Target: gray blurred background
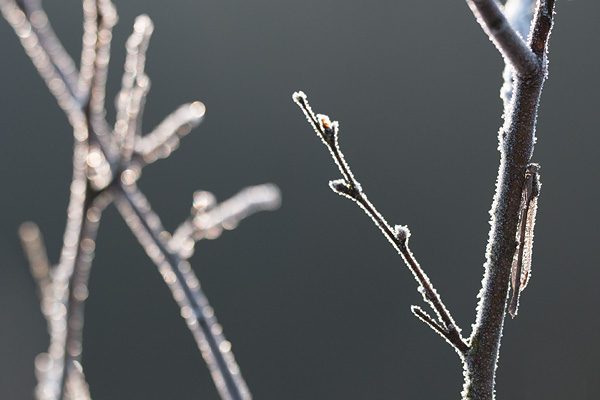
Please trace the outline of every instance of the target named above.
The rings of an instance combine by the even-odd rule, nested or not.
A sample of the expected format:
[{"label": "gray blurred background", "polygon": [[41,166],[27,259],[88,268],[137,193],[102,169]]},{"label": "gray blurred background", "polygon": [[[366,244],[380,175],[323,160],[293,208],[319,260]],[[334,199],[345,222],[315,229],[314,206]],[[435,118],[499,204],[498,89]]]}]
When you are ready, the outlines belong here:
[{"label": "gray blurred background", "polygon": [[[305,90],[314,108],[341,122],[341,146],[370,198],[392,224],[406,224],[412,229],[411,247],[467,336],[470,332],[482,275],[490,207],[499,157],[496,134],[501,123],[501,58],[462,1],[268,1],[115,1],[121,20],[115,29],[108,92],[113,99],[119,88],[125,44],[136,14],[149,13],[156,26],[148,56],[147,71],[153,81],[144,120],[147,132],[180,103],[201,99],[207,106],[206,121],[191,133],[171,157],[146,168],[139,184],[170,231],[186,218],[195,189],[206,189],[225,199],[247,185],[274,181],[283,191],[283,207],[276,212],[256,215],[215,241],[200,242],[191,261],[215,309],[255,399],[418,399],[459,398],[462,382],[461,364],[453,349],[410,313],[410,304],[423,305],[415,281],[391,246],[357,206],[331,192],[326,181],[340,177],[328,154],[290,98],[295,90]],[[537,221],[532,281],[522,296],[518,318],[506,321],[496,387],[500,399],[600,399],[599,381],[598,203],[599,100],[598,49],[600,3],[587,0],[557,1],[556,26],[551,38],[550,77],[543,91],[534,161],[541,163],[542,190]],[[16,235],[19,224],[30,219],[41,225],[52,262],[57,262],[64,227],[71,171],[72,137],[69,124],[30,63],[8,23],[0,19],[0,211],[0,399],[32,399],[34,356],[47,348],[48,337],[32,281]],[[112,206],[101,223],[86,312],[83,365],[95,399],[217,399],[217,393],[170,292]],[[78,59],[82,31],[80,2],[73,0],[45,2],[50,19],[67,49]],[[110,101],[109,120],[115,115]]]}]

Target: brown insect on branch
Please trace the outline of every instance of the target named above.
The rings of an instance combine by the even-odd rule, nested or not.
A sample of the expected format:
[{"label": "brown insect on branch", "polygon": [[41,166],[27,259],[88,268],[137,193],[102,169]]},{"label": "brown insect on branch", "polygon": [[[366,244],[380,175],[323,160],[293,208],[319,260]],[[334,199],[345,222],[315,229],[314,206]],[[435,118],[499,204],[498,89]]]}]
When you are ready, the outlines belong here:
[{"label": "brown insect on branch", "polygon": [[109,0],[83,0],[84,29],[81,61],[78,69],[54,33],[39,0],[0,0],[0,10],[17,34],[24,48],[67,116],[74,133],[73,179],[61,257],[57,265],[51,266],[48,260],[40,231],[34,223],[24,223],[19,232],[39,293],[50,336],[49,350],[36,358],[36,374],[38,378],[36,397],[40,400],[91,399],[81,364],[84,306],[88,293],[88,283],[95,247],[95,239],[103,210],[113,202],[150,258],[155,263],[181,309],[181,313],[196,340],[222,399],[245,400],[251,397],[226,339],[187,259],[192,255],[195,242],[202,239],[218,237],[224,229],[233,229],[244,218],[258,211],[276,209],[280,202],[279,190],[273,185],[267,184],[245,189],[231,199],[218,204],[209,192],[196,192],[191,215],[172,236],[163,228],[160,219],[136,184],[144,166],[169,156],[178,146],[181,138],[202,121],[206,108],[199,102],[185,104],[169,115],[150,133],[143,135],[142,116],[151,81],[144,72],[146,52],[153,27],[150,17],[143,15],[136,19],[133,32],[126,44],[127,54],[121,89],[117,98],[117,118],[113,128],[105,118],[106,82],[109,62],[112,30],[118,19],[115,7]]},{"label": "brown insect on branch", "polygon": [[[473,332],[465,339],[449,312],[407,245],[409,232],[404,226],[391,227],[369,201],[361,186],[354,177],[338,145],[339,125],[324,114],[314,114],[303,92],[294,92],[293,99],[302,110],[313,128],[329,150],[343,177],[329,183],[333,191],[356,202],[368,214],[399,253],[414,276],[425,301],[435,313],[434,318],[417,306],[412,307],[413,313],[443,337],[455,348],[463,363],[465,380],[462,395],[464,399],[495,399],[495,377],[504,320],[507,314],[510,280],[513,273],[513,303],[510,308],[511,314],[516,314],[522,274],[523,257],[530,263],[533,226],[527,219],[534,214],[539,188],[537,177],[538,164],[529,163],[534,150],[536,121],[542,87],[547,75],[548,41],[553,24],[554,0],[518,0],[509,0],[504,8],[495,0],[466,0],[479,23],[503,56],[506,66],[504,74],[505,83],[501,93],[504,103],[504,123],[499,132],[499,147],[501,156],[494,199],[490,213],[492,217],[486,255],[485,272]],[[525,264],[523,273],[528,277],[529,266]],[[519,237],[518,226],[522,230]]]}]

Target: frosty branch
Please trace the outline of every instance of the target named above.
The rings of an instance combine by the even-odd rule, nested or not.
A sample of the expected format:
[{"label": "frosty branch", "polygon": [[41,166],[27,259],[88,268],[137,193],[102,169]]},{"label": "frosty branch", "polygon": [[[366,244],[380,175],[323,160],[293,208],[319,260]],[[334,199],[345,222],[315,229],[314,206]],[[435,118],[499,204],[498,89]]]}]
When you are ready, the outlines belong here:
[{"label": "frosty branch", "polygon": [[407,227],[398,225],[392,228],[368,199],[361,186],[354,176],[340,149],[338,142],[339,125],[337,121],[331,122],[327,116],[322,114],[315,115],[310,106],[304,93],[299,92],[294,94],[294,99],[304,112],[308,120],[330,151],[333,158],[344,178],[338,180],[330,181],[329,185],[333,191],[354,201],[369,215],[385,236],[400,254],[420,285],[419,289],[424,299],[434,310],[440,321],[436,321],[419,308],[412,309],[416,315],[431,326],[435,331],[439,333],[453,345],[460,354],[464,353],[467,349],[467,345],[460,334],[460,330],[444,305],[429,279],[414,257],[408,246],[410,232]]},{"label": "frosty branch", "polygon": [[171,237],[136,184],[143,167],[169,155],[178,147],[180,138],[201,122],[205,112],[204,104],[197,102],[184,105],[172,113],[149,134],[142,136],[142,115],[150,81],[144,72],[146,50],[154,27],[151,21],[145,14],[136,19],[133,33],[127,42],[127,54],[121,89],[117,98],[117,120],[113,129],[105,119],[105,94],[113,26],[117,23],[117,13],[110,0],[83,0],[84,30],[81,60],[79,71],[54,33],[39,0],[0,0],[0,9],[19,37],[24,48],[67,116],[74,132],[73,177],[61,258],[56,266],[50,266],[39,229],[32,223],[23,224],[19,232],[39,293],[50,336],[49,351],[35,358],[37,379],[36,397],[41,400],[91,399],[81,364],[84,306],[98,227],[102,212],[113,201],[136,237],[154,262],[172,292],[209,368],[220,396],[224,399],[245,400],[251,397],[226,340],[198,280],[186,259],[192,255],[195,242],[204,238],[217,238],[224,229],[234,229],[240,220],[258,211],[276,209],[279,204],[279,191],[274,185],[262,185],[245,189],[231,199],[217,205],[213,195],[207,192],[196,192],[191,215]]},{"label": "frosty branch", "polygon": [[[491,210],[491,227],[486,253],[485,271],[476,318],[471,336],[465,341],[440,298],[407,246],[409,230],[402,226],[391,227],[368,200],[360,185],[353,175],[338,145],[339,123],[322,114],[314,114],[304,93],[298,91],[292,97],[300,107],[310,123],[329,150],[343,177],[329,183],[333,191],[351,199],[364,209],[400,254],[415,277],[425,300],[436,312],[437,321],[418,307],[412,306],[413,313],[448,341],[457,351],[463,363],[465,380],[463,394],[464,399],[495,399],[495,375],[504,320],[506,315],[511,271],[514,275],[512,314],[517,312],[518,296],[523,287],[519,283],[529,278],[528,271],[521,272],[524,250],[530,263],[533,234],[533,220],[528,227],[520,219],[528,218],[529,202],[537,198],[537,190],[532,197],[531,181],[537,179],[538,165],[530,163],[535,141],[535,126],[542,87],[547,74],[548,41],[553,24],[554,0],[536,0],[533,15],[534,0],[509,0],[506,5],[507,17],[496,0],[466,0],[469,6],[486,33],[496,46],[505,60],[504,86],[501,93],[504,103],[504,123],[499,132],[499,147],[501,155],[495,195]],[[528,39],[524,40],[524,26],[530,27]],[[520,238],[517,231],[519,224],[521,228]],[[534,212],[537,204],[532,204]],[[528,235],[526,229],[532,229]]]}]

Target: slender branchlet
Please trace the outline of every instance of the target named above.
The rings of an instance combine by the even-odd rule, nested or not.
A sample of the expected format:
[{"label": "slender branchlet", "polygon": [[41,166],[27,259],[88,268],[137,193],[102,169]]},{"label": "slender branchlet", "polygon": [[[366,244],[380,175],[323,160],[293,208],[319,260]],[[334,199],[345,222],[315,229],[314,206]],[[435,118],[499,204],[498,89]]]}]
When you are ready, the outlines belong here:
[{"label": "slender branchlet", "polygon": [[17,2],[13,0],[0,0],[0,9],[3,16],[14,29],[21,42],[25,51],[44,80],[49,89],[57,100],[60,107],[68,113],[77,107],[81,107],[82,103],[77,88],[78,71],[72,58],[68,55],[49,24],[47,16],[41,6],[41,0],[24,0]]},{"label": "slender branchlet", "polygon": [[[531,13],[533,0],[508,0],[506,6],[510,14],[507,18],[496,0],[466,0],[478,21],[505,59],[505,82],[502,92],[504,103],[504,124],[499,133],[501,159],[496,186],[496,192],[490,213],[492,217],[491,226],[486,252],[485,272],[480,293],[476,319],[471,336],[465,341],[446,309],[407,246],[408,230],[404,227],[391,228],[369,201],[354,177],[338,146],[339,125],[324,115],[314,115],[302,91],[295,93],[292,98],[301,107],[309,122],[330,151],[344,178],[329,182],[331,187],[337,193],[355,201],[364,209],[400,253],[420,284],[419,289],[436,313],[437,319],[430,316],[419,307],[413,306],[412,312],[456,348],[463,362],[465,381],[462,395],[464,399],[491,400],[495,398],[495,375],[502,331],[507,309],[514,315],[518,305],[518,295],[529,279],[535,213],[539,188],[538,165],[530,163],[535,141],[535,126],[542,87],[547,74],[548,41],[553,24],[554,0],[535,0],[535,12]],[[513,278],[513,297],[509,308],[507,304],[511,274]]]},{"label": "slender branchlet", "polygon": [[148,255],[155,263],[181,309],[181,313],[193,335],[207,365],[222,399],[235,399],[244,400],[252,398],[231,350],[231,343],[226,340],[216,319],[214,312],[201,288],[200,284],[189,264],[175,252],[168,249],[169,235],[162,226],[160,219],[152,210],[146,198],[134,184],[120,186],[117,190],[116,205],[124,219]]},{"label": "slender branchlet", "polygon": [[18,232],[24,251],[29,263],[31,273],[36,282],[41,300],[46,297],[48,288],[51,283],[50,272],[51,266],[47,254],[43,238],[38,226],[32,222],[26,222],[21,225]]},{"label": "slender branchlet", "polygon": [[203,103],[197,101],[192,103],[183,105],[169,115],[152,131],[142,137],[136,137],[135,145],[133,151],[135,162],[142,166],[152,163],[159,159],[168,157],[174,150],[178,148],[181,138],[187,135],[193,127],[197,126],[202,120],[205,114],[206,109]]},{"label": "slender branchlet", "polygon": [[130,160],[136,138],[142,136],[142,113],[145,103],[145,99],[150,87],[150,80],[144,72],[147,50],[154,26],[150,18],[146,15],[142,15],[136,18],[134,25],[134,31],[127,41],[126,46],[127,53],[122,81],[122,86],[116,100],[116,104],[118,112],[114,129],[121,147],[121,152],[126,161]]},{"label": "slender branchlet", "polygon": [[479,297],[476,320],[470,338],[471,350],[465,359],[465,382],[462,396],[466,399],[495,399],[495,376],[504,322],[506,316],[508,296],[514,258],[517,247],[517,235],[522,207],[523,194],[526,184],[527,167],[530,163],[535,142],[535,131],[537,115],[543,84],[547,75],[547,62],[548,42],[553,22],[554,0],[537,0],[527,46],[534,55],[538,67],[533,74],[521,75],[517,72],[514,78],[514,90],[508,107],[504,113],[504,124],[499,133],[500,164],[496,184],[496,191],[490,212],[491,217],[489,238],[486,250],[485,272]]},{"label": "slender branchlet", "polygon": [[317,133],[329,150],[334,161],[343,175],[343,179],[334,180],[330,182],[330,186],[333,191],[356,202],[371,218],[394,247],[401,255],[410,270],[419,284],[418,290],[422,295],[426,303],[430,305],[435,312],[439,322],[435,322],[429,317],[423,317],[424,313],[414,313],[445,338],[456,350],[461,356],[469,348],[460,333],[460,329],[454,321],[431,282],[414,257],[408,246],[408,240],[410,233],[407,227],[398,225],[393,229],[368,199],[361,186],[354,176],[340,149],[338,141],[339,133],[339,122],[330,120],[328,116],[321,114],[314,114],[303,92],[295,92],[292,99],[298,104]]},{"label": "slender branchlet", "polygon": [[[23,46],[69,119],[74,135],[73,173],[66,226],[60,260],[56,266],[50,266],[39,230],[33,223],[24,223],[19,232],[34,277],[37,282],[43,311],[47,321],[50,340],[49,351],[36,357],[36,373],[38,380],[36,394],[37,400],[89,400],[90,395],[81,364],[84,306],[88,293],[88,283],[95,247],[95,240],[102,212],[113,201],[170,288],[208,366],[221,398],[225,400],[249,400],[251,396],[233,356],[230,343],[226,339],[192,269],[183,254],[184,242],[214,236],[214,230],[233,229],[241,219],[257,211],[276,209],[279,204],[279,190],[272,185],[263,185],[247,189],[210,210],[200,211],[200,199],[194,203],[197,213],[172,236],[164,230],[159,219],[136,184],[145,165],[168,156],[179,144],[179,140],[201,121],[206,109],[200,101],[183,105],[169,116],[150,134],[143,136],[141,120],[150,80],[144,73],[147,47],[153,28],[152,21],[145,15],[138,17],[126,46],[127,54],[121,89],[116,101],[117,119],[113,130],[106,121],[105,94],[113,27],[118,19],[115,7],[110,0],[83,0],[84,30],[80,72],[54,34],[39,0],[0,0],[0,10],[20,38]],[[184,237],[179,243],[172,240]]]},{"label": "slender branchlet", "polygon": [[222,234],[223,230],[235,229],[242,220],[251,215],[260,211],[277,209],[280,205],[280,196],[279,189],[270,183],[246,188],[224,202],[217,204],[215,196],[211,193],[206,191],[198,191],[194,193],[193,204],[190,215],[175,231],[169,242],[169,248],[178,254],[183,259],[187,259],[193,255],[195,243],[203,239],[216,239]]}]

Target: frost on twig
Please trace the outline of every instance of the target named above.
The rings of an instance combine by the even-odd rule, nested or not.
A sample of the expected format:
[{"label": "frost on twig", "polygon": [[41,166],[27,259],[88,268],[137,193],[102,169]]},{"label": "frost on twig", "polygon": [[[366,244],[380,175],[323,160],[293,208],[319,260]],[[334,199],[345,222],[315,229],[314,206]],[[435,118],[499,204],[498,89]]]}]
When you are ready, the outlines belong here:
[{"label": "frost on twig", "polygon": [[178,229],[173,238],[183,238],[172,250],[169,244],[170,237],[136,184],[145,165],[168,156],[179,144],[179,140],[203,119],[205,108],[201,102],[186,103],[171,114],[149,134],[142,136],[142,115],[150,84],[149,78],[144,73],[147,49],[154,24],[145,14],[137,18],[126,46],[127,54],[121,89],[116,99],[117,117],[113,130],[106,121],[105,96],[113,26],[118,19],[115,7],[110,0],[83,0],[84,30],[80,72],[54,34],[39,0],[0,0],[0,10],[20,38],[23,46],[68,117],[74,132],[73,178],[62,251],[58,264],[52,267],[47,259],[39,230],[33,223],[25,223],[20,230],[21,239],[40,293],[42,309],[47,321],[50,338],[49,351],[36,357],[36,374],[39,382],[35,392],[38,400],[90,400],[90,395],[81,364],[84,306],[88,293],[88,283],[95,247],[95,240],[102,211],[113,201],[170,288],[206,362],[221,398],[229,400],[249,400],[251,396],[231,351],[231,345],[225,338],[198,280],[186,259],[183,243],[217,235],[223,229],[233,229],[241,219],[257,211],[276,209],[279,204],[279,190],[272,185],[262,185],[248,189],[208,211],[202,212],[195,203],[197,214]]},{"label": "frost on twig", "polygon": [[[408,231],[401,227],[393,230],[368,200],[352,173],[339,148],[338,141],[339,125],[324,115],[313,113],[303,92],[296,92],[292,98],[301,108],[310,123],[329,150],[343,177],[330,182],[330,187],[337,193],[353,200],[362,207],[401,254],[420,285],[419,290],[436,313],[437,320],[413,305],[413,313],[451,343],[461,355],[464,367],[463,399],[478,399],[493,400],[495,396],[495,377],[502,333],[506,313],[516,314],[519,293],[528,281],[533,237],[533,221],[538,190],[536,164],[530,164],[534,144],[537,113],[542,87],[547,74],[547,61],[548,41],[553,26],[554,0],[536,0],[533,21],[529,12],[533,0],[507,0],[508,17],[502,12],[502,7],[497,0],[466,0],[482,28],[501,53],[505,61],[505,85],[502,91],[504,103],[504,124],[499,133],[501,159],[494,199],[490,213],[492,217],[488,244],[486,250],[485,273],[480,293],[475,324],[468,340],[463,339],[446,309],[407,246]],[[509,306],[507,302],[512,269],[513,296]],[[519,251],[514,255],[518,243]]]},{"label": "frost on twig", "polygon": [[[530,32],[535,4],[535,0],[507,0],[504,6],[504,13],[508,22],[523,39],[526,40]],[[501,97],[503,101],[505,110],[508,110],[512,96],[514,83],[513,68],[511,64],[507,63],[503,72],[503,77],[504,83],[501,89]]]},{"label": "frost on twig", "polygon": [[194,193],[193,204],[190,217],[176,229],[169,243],[169,248],[178,253],[183,260],[193,256],[195,242],[204,239],[217,239],[223,231],[235,229],[242,220],[256,212],[277,209],[280,204],[280,196],[279,189],[270,183],[246,188],[227,200],[217,205],[216,199],[212,193],[204,191],[198,191]]},{"label": "frost on twig", "polygon": [[47,289],[50,283],[50,264],[47,255],[42,235],[37,225],[32,222],[26,222],[21,225],[19,229],[19,235],[24,251],[29,263],[31,273],[37,284],[41,299],[47,296]]},{"label": "frost on twig", "polygon": [[422,295],[425,302],[431,306],[439,320],[435,322],[423,312],[415,314],[439,333],[452,345],[461,357],[468,350],[468,346],[460,333],[460,329],[454,321],[431,282],[414,257],[408,246],[408,239],[411,233],[406,226],[396,225],[393,229],[368,199],[361,186],[354,176],[340,149],[338,141],[339,135],[339,122],[330,120],[325,114],[315,114],[307,101],[307,96],[302,92],[296,92],[292,96],[297,105],[301,108],[307,119],[329,150],[344,179],[333,180],[329,182],[331,189],[335,192],[356,202],[371,218],[388,240],[401,255],[409,269],[419,284],[418,290]]},{"label": "frost on twig", "polygon": [[[548,42],[553,24],[554,0],[536,0],[535,12],[526,42],[522,39],[520,34],[509,24],[503,28],[512,37],[519,37],[520,41],[504,42],[507,47],[498,46],[505,59],[506,68],[512,67],[513,92],[509,99],[505,93],[504,124],[498,134],[501,157],[494,198],[490,212],[491,217],[489,238],[486,250],[485,272],[479,297],[476,319],[469,339],[473,350],[465,359],[463,398],[494,399],[496,369],[506,312],[515,313],[520,289],[516,280],[513,286],[515,304],[510,306],[507,302],[511,276],[520,267],[514,261],[517,246],[519,221],[522,213],[523,194],[527,186],[526,172],[534,150],[537,115],[543,86],[547,73]],[[498,19],[482,18],[484,14],[490,17],[489,9],[498,8],[494,0],[466,0],[486,32],[497,44],[499,35],[493,23],[505,19],[503,13]],[[521,16],[510,15],[511,21],[528,20],[526,5],[530,0],[522,0]],[[528,68],[521,61],[526,60],[528,65],[532,56],[534,68]],[[513,2],[508,4],[510,12],[520,7]],[[522,58],[513,59],[509,54],[523,54]],[[527,52],[523,51],[521,42],[525,44]]]},{"label": "frost on twig", "polygon": [[197,126],[203,119],[205,112],[205,107],[203,103],[199,102],[183,105],[164,119],[153,131],[142,137],[136,137],[134,152],[136,159],[141,165],[149,164],[159,159],[168,157],[179,145],[180,139],[189,133],[193,127]]}]

